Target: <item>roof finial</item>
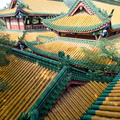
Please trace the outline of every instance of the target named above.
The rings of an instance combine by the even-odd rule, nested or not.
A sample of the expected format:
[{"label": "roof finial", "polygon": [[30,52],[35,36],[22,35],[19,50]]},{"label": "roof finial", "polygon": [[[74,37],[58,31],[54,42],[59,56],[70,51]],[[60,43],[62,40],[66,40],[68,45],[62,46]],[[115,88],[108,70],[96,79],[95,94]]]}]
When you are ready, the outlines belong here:
[{"label": "roof finial", "polygon": [[112,10],[109,16],[111,18],[115,9],[112,9]]}]

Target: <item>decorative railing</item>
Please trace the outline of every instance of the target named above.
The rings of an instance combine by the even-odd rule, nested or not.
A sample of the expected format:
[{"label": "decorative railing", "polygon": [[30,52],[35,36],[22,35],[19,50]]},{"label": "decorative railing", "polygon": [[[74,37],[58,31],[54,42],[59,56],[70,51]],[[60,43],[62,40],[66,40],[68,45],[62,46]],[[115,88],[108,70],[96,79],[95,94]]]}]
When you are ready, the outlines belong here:
[{"label": "decorative railing", "polygon": [[38,24],[40,25],[25,25],[25,30],[26,30],[39,29],[46,29],[46,27],[42,24]]},{"label": "decorative railing", "polygon": [[33,29],[46,29],[46,27],[42,24],[40,25],[33,25]]},{"label": "decorative railing", "polygon": [[72,74],[72,78],[70,79],[84,82],[96,81],[99,82],[107,82],[108,83],[112,81],[114,77],[115,76],[111,76],[101,75],[96,76],[93,74],[89,74],[91,73],[87,72],[77,69],[73,67],[71,68]]},{"label": "decorative railing", "polygon": [[23,51],[13,48],[12,49],[13,53],[19,57],[27,60],[28,61],[29,61],[41,66],[45,66],[44,67],[52,70],[55,71],[55,72],[60,70],[60,65],[58,61],[53,61],[55,60],[50,59],[40,56],[34,54],[29,52]]}]

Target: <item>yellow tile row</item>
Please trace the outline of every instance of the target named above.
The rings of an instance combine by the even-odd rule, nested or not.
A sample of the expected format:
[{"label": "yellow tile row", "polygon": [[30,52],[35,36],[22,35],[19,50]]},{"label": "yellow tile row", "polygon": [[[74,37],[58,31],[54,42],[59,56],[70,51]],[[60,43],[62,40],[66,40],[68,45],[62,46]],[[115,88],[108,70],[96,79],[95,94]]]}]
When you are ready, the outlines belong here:
[{"label": "yellow tile row", "polygon": [[79,17],[78,15],[72,16],[67,16],[58,20],[52,22],[50,23],[55,25],[62,26],[67,26],[65,27],[69,26],[82,27],[86,27],[101,24],[99,23],[103,23],[102,22],[97,15],[91,15],[87,14],[89,15],[85,14],[79,14]]},{"label": "yellow tile row", "polygon": [[21,32],[13,32],[7,31],[4,31],[0,32],[0,38],[5,38],[3,39],[13,41],[17,42],[18,41],[18,37],[21,37],[23,33]]},{"label": "yellow tile row", "polygon": [[6,90],[0,94],[1,99],[0,100],[0,107],[1,105],[0,112],[1,110],[0,115],[1,120],[17,120],[22,112],[23,112],[27,113],[29,110],[34,104],[38,99],[40,96],[52,81],[55,77],[57,74],[52,71],[47,69],[40,66],[38,66],[28,61],[26,61],[24,60],[11,55],[9,58],[11,62],[10,63],[7,67],[1,67],[3,76],[3,81],[8,83],[8,85],[11,85],[10,90]]},{"label": "yellow tile row", "polygon": [[59,99],[55,105],[48,114],[48,115],[45,116],[44,120],[59,120],[63,119],[64,120],[75,120],[79,119],[79,117],[83,115],[88,108],[98,97],[108,85],[107,83],[95,82],[90,82],[88,83],[84,86],[76,86],[72,87],[70,91],[67,91],[61,95]]},{"label": "yellow tile row", "polygon": [[[29,9],[23,8],[23,10],[27,11],[25,12],[30,12],[35,13],[33,12],[38,13],[53,14],[60,14],[62,12],[68,12],[69,8],[65,4],[64,2],[55,1],[45,0],[36,0],[35,2],[31,0],[30,1],[26,0],[23,0],[23,2],[29,6]],[[62,7],[62,11],[61,9]]]},{"label": "yellow tile row", "polygon": [[[79,59],[83,59],[87,61],[91,60],[91,58],[94,63],[103,64],[108,64],[112,65],[117,64],[111,61],[113,60],[111,60],[106,57],[101,56],[97,56],[98,52],[100,52],[100,49],[96,47],[92,48],[94,47],[92,47],[88,44],[82,43],[70,42],[64,41],[56,40],[48,43],[37,45],[34,46],[44,51],[46,51],[58,54],[59,51],[64,51],[66,55],[70,55],[71,58]],[[94,57],[94,60],[92,56],[93,56],[95,55],[98,57]]]},{"label": "yellow tile row", "polygon": [[[53,32],[27,32],[25,35],[24,39],[22,39],[30,42],[31,42],[36,40],[37,36],[41,35],[44,36],[56,37],[57,35]],[[42,41],[46,40],[44,39],[46,38],[40,38],[37,40]]]},{"label": "yellow tile row", "polygon": [[104,2],[94,1],[95,0],[91,1],[99,8],[106,10],[108,14],[110,14],[113,8],[114,9],[115,9],[111,20],[112,24],[112,25],[119,24],[120,24],[120,19],[119,21],[120,15],[120,9],[119,5],[109,4],[108,4]]}]

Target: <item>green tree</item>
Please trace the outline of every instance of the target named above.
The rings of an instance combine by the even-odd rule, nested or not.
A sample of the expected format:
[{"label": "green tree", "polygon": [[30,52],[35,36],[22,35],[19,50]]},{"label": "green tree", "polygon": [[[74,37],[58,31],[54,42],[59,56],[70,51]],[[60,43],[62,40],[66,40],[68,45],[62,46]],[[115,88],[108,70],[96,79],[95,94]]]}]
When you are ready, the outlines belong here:
[{"label": "green tree", "polygon": [[2,20],[0,20],[0,29],[4,29],[5,24],[4,24]]},{"label": "green tree", "polygon": [[[7,56],[10,54],[11,54],[11,47],[2,45],[1,43],[3,43],[4,40],[0,40],[0,67],[5,66],[9,64],[9,60],[7,59]],[[8,90],[10,88],[10,85],[9,86],[7,82],[4,82],[4,78],[3,77],[0,77],[0,90],[1,92],[4,92],[5,90]],[[2,73],[0,73],[1,75]],[[1,72],[1,71],[0,72]]]},{"label": "green tree", "polygon": [[9,46],[6,46],[0,45],[0,66],[4,66],[9,64],[9,60],[7,59],[7,55],[11,53],[11,50]]},{"label": "green tree", "polygon": [[110,41],[106,39],[102,39],[99,43],[98,46],[99,44],[99,48],[103,51],[99,54],[102,55],[109,57],[108,58],[117,63],[118,66],[120,66],[120,53],[118,51],[120,50],[120,46],[117,45],[114,41]]},{"label": "green tree", "polygon": [[[115,63],[116,63],[117,68],[116,66],[116,68],[111,70],[111,67],[109,65],[103,66],[98,65],[95,67],[96,66],[92,67],[92,66],[88,64],[89,69],[90,68],[89,72],[90,74],[98,76],[98,75],[102,75],[104,71],[119,72],[120,72],[120,55],[119,50],[120,52],[120,46],[116,44],[118,42],[115,42],[111,40],[112,41],[105,39],[101,39],[101,40],[90,45],[92,49],[93,48],[95,47],[100,49],[101,50],[93,54],[93,51],[84,47],[83,48],[82,52],[86,54],[84,57],[86,57],[83,59],[87,59],[89,62],[90,63],[96,63],[96,58],[99,63],[98,59],[100,59],[100,63],[101,61],[106,61],[106,59],[108,59]],[[101,59],[102,57],[102,60]]]}]

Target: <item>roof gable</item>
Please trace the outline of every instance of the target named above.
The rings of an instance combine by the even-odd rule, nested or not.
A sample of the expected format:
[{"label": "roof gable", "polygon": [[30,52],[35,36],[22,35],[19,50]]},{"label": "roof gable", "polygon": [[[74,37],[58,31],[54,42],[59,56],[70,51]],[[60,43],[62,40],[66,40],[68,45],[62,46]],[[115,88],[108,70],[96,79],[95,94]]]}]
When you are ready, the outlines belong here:
[{"label": "roof gable", "polygon": [[[86,12],[90,15],[96,14],[100,19],[106,19],[108,16],[107,12],[104,10],[102,10],[95,5],[91,0],[76,0],[76,1],[70,9],[68,13],[69,16],[71,16],[75,14],[77,12],[78,12],[79,9],[84,9],[85,11]],[[79,12],[83,12],[81,11],[83,10],[79,11]]]},{"label": "roof gable", "polygon": [[69,15],[72,16],[80,12],[84,11],[91,15],[94,14],[92,12],[84,2],[80,1],[73,10],[72,9]]}]

